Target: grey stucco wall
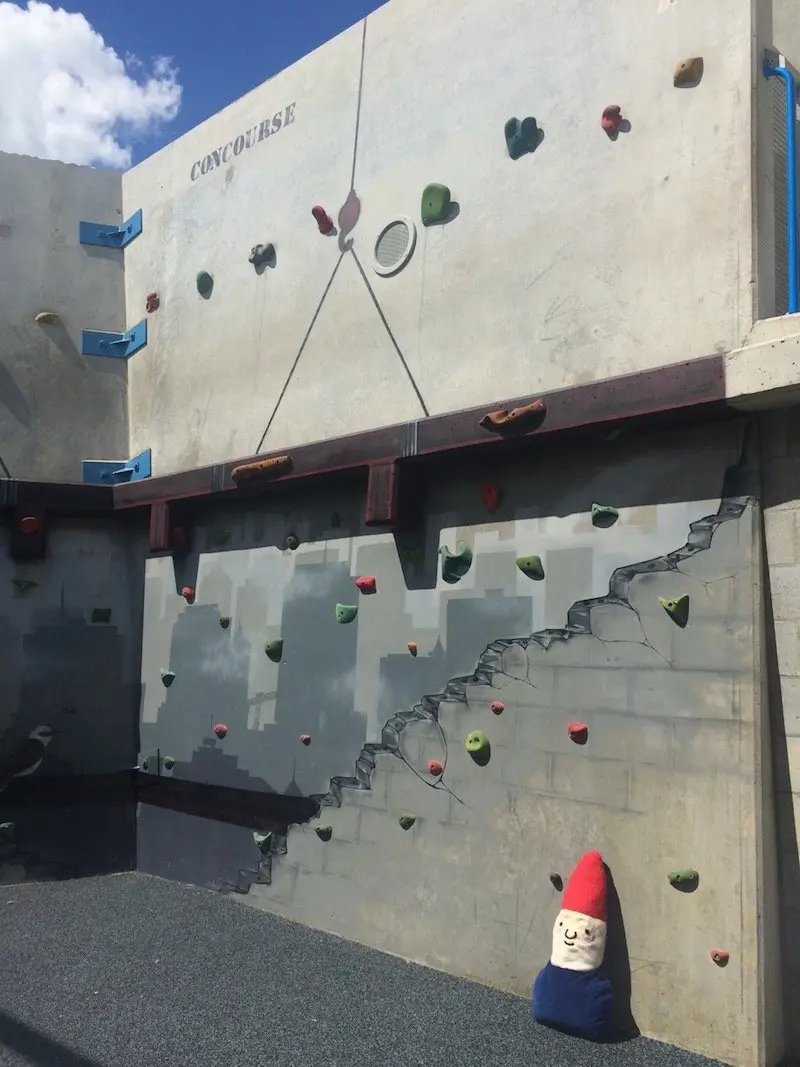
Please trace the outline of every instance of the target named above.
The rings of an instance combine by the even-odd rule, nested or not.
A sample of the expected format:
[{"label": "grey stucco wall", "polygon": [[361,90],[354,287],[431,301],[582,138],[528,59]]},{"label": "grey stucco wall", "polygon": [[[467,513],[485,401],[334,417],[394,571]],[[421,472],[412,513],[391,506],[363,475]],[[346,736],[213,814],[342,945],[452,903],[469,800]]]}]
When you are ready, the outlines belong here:
[{"label": "grey stucco wall", "polygon": [[[559,900],[547,877],[551,870],[566,876],[585,849],[600,847],[610,866],[622,908],[633,990],[633,1016],[643,1032],[741,1065],[759,1063],[764,971],[756,967],[760,945],[760,707],[755,592],[758,587],[757,511],[735,472],[744,433],[738,424],[592,441],[535,462],[451,469],[431,486],[425,534],[413,545],[360,528],[357,491],[290,496],[253,511],[215,515],[199,525],[196,557],[175,574],[169,561],[150,560],[147,567],[143,656],[142,755],[172,755],[174,778],[290,796],[320,794],[332,840],[321,842],[311,825],[291,826],[282,849],[261,861],[250,828],[144,806],[138,828],[141,868],[221,888],[250,887],[244,900],[303,922],[526,995],[546,957]],[[474,548],[473,567],[457,585],[444,585],[436,569],[437,548],[463,538]],[[692,612],[685,631],[672,624],[657,599],[689,592]],[[491,738],[491,761],[481,769],[466,756],[463,738],[477,727]],[[700,888],[690,896],[671,889],[666,872],[686,865],[700,870]],[[593,500],[619,507],[620,519],[611,529],[596,529],[587,514]],[[540,553],[547,576],[533,583],[516,569],[515,556]],[[487,477],[503,489],[500,510],[487,516],[478,489]],[[332,611],[337,600],[359,605],[355,623],[339,626]],[[571,719],[589,724],[589,744],[578,748],[566,735]],[[264,656],[264,642],[282,637],[285,656],[278,667]],[[359,595],[353,580],[364,573],[377,577],[377,595]],[[714,946],[730,950],[731,963],[721,971],[708,958]],[[431,757],[446,763],[439,786],[426,772]],[[188,606],[177,593],[183,584],[196,584],[196,602]],[[397,824],[402,811],[417,817],[407,834]],[[297,552],[282,550],[288,532],[302,542]],[[223,741],[210,731],[217,721],[230,727]],[[160,682],[162,668],[176,673],[169,689]],[[488,707],[497,698],[506,706],[498,717]]]},{"label": "grey stucco wall", "polygon": [[[394,0],[123,176],[124,210],[144,209],[145,232],[125,256],[128,317],[139,317],[148,291],[159,290],[162,308],[150,318],[150,344],[129,362],[132,451],[152,446],[156,471],[164,472],[241,455],[301,442],[652,367],[735,347],[753,324],[754,305],[751,182],[751,3],[747,0],[625,2],[609,8],[468,0]],[[417,221],[416,249],[407,266],[392,278],[378,277],[372,266],[373,245],[381,229],[400,213]],[[512,116],[535,116],[545,136],[537,151],[513,163],[505,150],[504,123]],[[448,185],[460,211],[445,225],[421,226],[420,195],[430,181]],[[360,201],[360,218],[349,232],[323,238],[310,214],[322,204],[336,224],[352,190]],[[678,61],[702,54],[706,73],[696,90],[675,90],[671,78]],[[599,125],[604,106],[619,103],[631,129],[611,142]],[[270,241],[277,261],[258,275],[247,261],[252,245]],[[194,278],[204,269],[216,279],[210,299],[198,296]],[[193,168],[217,149],[226,161],[199,177]],[[241,154],[225,148],[241,135]]]},{"label": "grey stucco wall", "polygon": [[[121,174],[0,153],[0,424],[0,454],[3,477],[81,481],[81,460],[128,458],[127,382],[125,361],[81,356],[82,329],[121,331],[126,327],[123,252],[79,245],[79,221],[121,223]],[[35,315],[42,310],[57,312],[57,324],[37,325]]]}]

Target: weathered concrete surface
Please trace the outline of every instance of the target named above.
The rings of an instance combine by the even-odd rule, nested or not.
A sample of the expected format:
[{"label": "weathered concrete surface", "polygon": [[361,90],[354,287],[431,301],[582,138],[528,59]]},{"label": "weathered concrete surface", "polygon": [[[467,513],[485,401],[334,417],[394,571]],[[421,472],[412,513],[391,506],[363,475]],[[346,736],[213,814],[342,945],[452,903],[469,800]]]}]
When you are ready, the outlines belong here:
[{"label": "weathered concrete surface", "polygon": [[[151,319],[151,343],[130,364],[132,450],[152,446],[156,470],[163,472],[254,452],[260,443],[275,448],[534,391],[547,390],[735,348],[753,324],[755,296],[751,199],[751,4],[748,0],[624,3],[613,8],[472,0],[395,0],[124,175],[124,210],[144,209],[147,229],[125,256],[129,316],[155,288],[163,305]],[[379,231],[399,213],[417,220],[417,247],[407,267],[389,279],[374,273],[371,256]],[[343,255],[336,236],[321,237],[310,211],[318,203],[337,221],[352,185],[362,212]],[[533,114],[545,135],[537,152],[512,162],[502,132],[507,118]],[[420,197],[429,181],[448,184],[461,212],[444,226],[420,226]],[[678,61],[700,53],[706,73],[696,90],[674,90],[671,77]],[[632,127],[612,142],[600,127],[601,111],[617,102]],[[253,244],[275,244],[276,262],[259,276],[247,260]],[[204,301],[194,287],[200,269],[215,276],[214,294]],[[227,160],[203,175],[193,169],[217,148]]]},{"label": "weathered concrete surface", "polygon": [[[0,434],[0,477],[81,481],[81,460],[128,458],[126,361],[81,356],[82,329],[122,331],[126,326],[122,251],[80,246],[78,238],[80,221],[121,223],[121,174],[0,153]],[[36,324],[35,315],[42,310],[57,312],[58,320],[53,326]]]}]

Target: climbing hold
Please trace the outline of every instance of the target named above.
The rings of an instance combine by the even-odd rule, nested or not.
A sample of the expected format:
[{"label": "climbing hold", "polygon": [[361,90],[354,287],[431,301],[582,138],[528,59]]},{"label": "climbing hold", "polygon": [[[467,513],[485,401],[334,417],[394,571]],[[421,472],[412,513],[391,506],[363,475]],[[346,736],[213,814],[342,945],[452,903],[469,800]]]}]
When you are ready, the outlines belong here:
[{"label": "climbing hold", "polygon": [[568,735],[573,742],[580,745],[586,744],[588,737],[588,726],[580,722],[570,722],[567,727]]},{"label": "climbing hold", "polygon": [[416,657],[418,653],[418,647],[417,643],[413,641],[408,641],[407,646],[408,650],[412,657]]},{"label": "climbing hold", "polygon": [[219,620],[220,626],[224,629],[228,629],[231,621],[230,617],[225,616],[221,616]]},{"label": "climbing hold", "polygon": [[481,486],[480,493],[483,502],[489,512],[494,513],[499,507],[501,500],[501,492],[493,483],[487,482]]},{"label": "climbing hold", "polygon": [[[147,772],[148,768],[148,761],[145,757],[144,761],[143,759],[141,765],[141,770],[145,772]],[[134,770],[138,770],[140,768],[136,767],[135,766]]]},{"label": "climbing hold", "polygon": [[181,591],[181,596],[186,600],[187,604],[193,604],[195,600],[195,591],[192,587],[184,586]]},{"label": "climbing hold", "polygon": [[543,565],[539,556],[533,555],[534,556],[520,557],[516,558],[516,564],[525,576],[535,581],[543,580],[545,576]]},{"label": "climbing hold", "polygon": [[76,710],[74,706],[65,706],[62,710],[63,713],[69,715],[76,715]]},{"label": "climbing hold", "polygon": [[685,628],[688,622],[690,605],[690,598],[687,593],[675,598],[663,598],[659,597],[659,602],[667,613],[680,628]]},{"label": "climbing hold", "polygon": [[593,501],[591,508],[591,518],[593,525],[599,528],[608,528],[614,525],[619,517],[619,513],[617,509],[609,505],[602,505]]},{"label": "climbing hold", "polygon": [[601,125],[604,131],[611,136],[618,133],[623,120],[621,113],[621,109],[619,105],[609,105],[603,109],[601,120]]},{"label": "climbing hold", "polygon": [[19,592],[23,594],[38,586],[38,582],[30,579],[24,579],[12,578],[11,581],[16,587]]},{"label": "climbing hold", "polygon": [[264,647],[265,654],[273,662],[277,663],[281,661],[283,649],[283,639],[276,639],[266,643]]},{"label": "climbing hold", "polygon": [[693,88],[697,86],[702,79],[704,71],[704,61],[702,57],[693,57],[684,60],[676,66],[673,79],[673,85],[677,88]]},{"label": "climbing hold", "polygon": [[160,307],[160,299],[157,292],[150,292],[146,298],[146,313],[154,313]]},{"label": "climbing hold", "polygon": [[348,605],[337,603],[335,609],[335,617],[337,622],[343,624],[351,623],[356,618],[358,610],[357,605]]},{"label": "climbing hold", "polygon": [[259,461],[236,465],[231,470],[230,476],[233,481],[238,484],[257,478],[266,480],[283,476],[289,473],[292,468],[292,460],[290,455],[278,455]]},{"label": "climbing hold", "polygon": [[213,731],[218,738],[223,739],[227,735],[228,727],[224,724],[220,723],[213,726]]},{"label": "climbing hold", "polygon": [[699,873],[693,869],[682,869],[670,871],[667,876],[669,881],[672,886],[683,891],[693,891],[697,886],[699,882]]},{"label": "climbing hold", "polygon": [[481,766],[485,766],[489,761],[491,750],[490,742],[487,736],[483,731],[477,730],[473,730],[467,736],[465,740],[465,749],[472,759]]},{"label": "climbing hold", "polygon": [[202,297],[207,298],[211,295],[214,283],[212,276],[207,271],[200,271],[196,277],[196,285],[198,292]]},{"label": "climbing hold", "polygon": [[538,398],[526,405],[511,409],[501,409],[487,413],[478,424],[483,428],[493,432],[500,433],[515,431],[522,432],[528,432],[537,428],[544,420],[547,410],[547,404],[545,398]]},{"label": "climbing hold", "polygon": [[303,745],[308,746],[311,742],[311,734],[300,734],[299,739]]},{"label": "climbing hold", "polygon": [[91,619],[92,623],[100,623],[107,624],[111,622],[112,608],[93,608],[91,615]]},{"label": "climbing hold", "polygon": [[416,818],[414,815],[408,814],[401,814],[398,820],[399,824],[404,831],[409,830],[415,824]]},{"label": "climbing hold", "polygon": [[256,269],[264,265],[273,260],[275,252],[273,244],[259,244],[253,247],[249,256],[249,261]]},{"label": "climbing hold", "polygon": [[296,550],[299,546],[299,540],[296,535],[292,534],[288,534],[285,539],[285,549],[292,551]]},{"label": "climbing hold", "polygon": [[232,538],[229,530],[222,528],[217,528],[212,534],[212,541],[217,546],[222,546],[228,544]]},{"label": "climbing hold", "polygon": [[314,827],[315,832],[320,839],[326,842],[330,840],[332,836],[332,827],[329,825],[319,825],[319,824]]},{"label": "climbing hold", "polygon": [[468,572],[471,566],[473,556],[470,547],[463,541],[459,541],[453,553],[447,546],[441,546],[439,552],[441,559],[442,580],[449,584],[455,584]]},{"label": "climbing hold", "polygon": [[15,832],[15,823],[8,821],[0,823],[0,841],[4,841],[7,842],[13,839]]},{"label": "climbing hold", "polygon": [[261,852],[264,855],[269,854],[272,837],[272,832],[258,833],[260,832],[253,832],[253,838],[254,842]]},{"label": "climbing hold", "polygon": [[41,311],[35,315],[35,321],[40,324],[53,324],[58,321],[58,314],[52,311]]},{"label": "climbing hold", "polygon": [[168,770],[173,769],[176,763],[176,761],[173,757],[165,756],[162,761],[164,767]]},{"label": "climbing hold", "polygon": [[563,890],[563,879],[558,873],[550,872],[549,879],[554,887],[559,892]]},{"label": "climbing hold", "polygon": [[509,155],[512,160],[518,160],[523,154],[534,152],[540,142],[541,134],[534,117],[526,117],[521,122],[514,116],[506,122],[504,130],[507,147]]},{"label": "climbing hold", "polygon": [[332,512],[330,519],[330,528],[339,528],[341,525],[341,520],[340,515],[336,512]]},{"label": "climbing hold", "polygon": [[365,576],[357,578],[355,583],[362,594],[373,594],[377,592],[376,578],[372,576]]},{"label": "climbing hold", "polygon": [[490,708],[493,714],[498,715],[502,714],[505,709],[505,704],[501,701],[493,701],[490,706]]},{"label": "climbing hold", "polygon": [[33,534],[39,529],[39,519],[35,516],[25,516],[20,520],[19,527],[22,533]]},{"label": "climbing hold", "polygon": [[435,777],[441,777],[444,771],[444,767],[441,761],[434,759],[428,761],[427,768],[429,774]]},{"label": "climbing hold", "polygon": [[427,226],[436,223],[445,221],[449,213],[451,204],[451,192],[447,186],[433,183],[426,186],[422,193],[421,208],[421,216],[423,225]]},{"label": "climbing hold", "polygon": [[730,953],[726,950],[720,949],[712,949],[709,954],[712,961],[720,967],[725,967],[729,961],[730,957]]},{"label": "climbing hold", "polygon": [[168,688],[171,686],[175,679],[175,675],[174,672],[168,670],[162,669],[160,673],[163,685]]},{"label": "climbing hold", "polygon": [[319,232],[324,235],[329,234],[334,228],[334,223],[322,206],[314,206],[311,212],[317,223]]}]

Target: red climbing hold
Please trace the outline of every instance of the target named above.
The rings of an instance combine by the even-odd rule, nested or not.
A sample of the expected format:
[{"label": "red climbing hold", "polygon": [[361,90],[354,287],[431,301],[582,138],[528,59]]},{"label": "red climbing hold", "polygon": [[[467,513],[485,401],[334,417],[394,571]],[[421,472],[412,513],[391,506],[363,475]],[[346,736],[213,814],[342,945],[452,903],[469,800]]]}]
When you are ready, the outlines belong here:
[{"label": "red climbing hold", "polygon": [[436,777],[441,777],[445,768],[440,760],[431,759],[427,765],[428,773]]},{"label": "red climbing hold", "polygon": [[311,742],[311,734],[300,734],[299,739],[303,745],[308,746]]},{"label": "red climbing hold", "polygon": [[362,594],[375,594],[377,589],[376,582],[376,578],[372,576],[364,576],[356,579],[356,585]]},{"label": "red climbing hold", "polygon": [[228,731],[228,727],[224,724],[217,724],[213,726],[213,731],[218,738],[222,739],[226,736]]},{"label": "red climbing hold", "polygon": [[312,214],[316,221],[320,233],[326,235],[332,231],[334,227],[332,219],[321,206],[316,206],[312,208]]},{"label": "red climbing hold", "polygon": [[149,314],[155,312],[160,307],[160,299],[158,293],[152,292],[146,296],[146,310]]},{"label": "red climbing hold", "polygon": [[413,641],[409,641],[407,645],[408,650],[413,657],[416,657],[418,653],[418,647],[417,643]]},{"label": "red climbing hold", "polygon": [[572,741],[578,744],[585,744],[588,739],[588,725],[578,722],[570,722],[567,727],[569,736]]},{"label": "red climbing hold", "polygon": [[728,951],[721,949],[712,949],[710,952],[710,957],[713,962],[719,966],[722,967],[726,966],[730,958],[730,954]]},{"label": "red climbing hold", "polygon": [[505,710],[505,706],[503,702],[499,701],[493,701],[490,706],[492,713],[496,715],[500,715]]},{"label": "red climbing hold", "polygon": [[500,505],[501,499],[501,494],[498,488],[492,483],[487,482],[482,485],[480,491],[483,502],[490,513],[494,513]]},{"label": "red climbing hold", "polygon": [[614,134],[619,131],[622,121],[621,109],[619,105],[609,105],[603,109],[601,120],[601,125],[604,131],[609,134]]},{"label": "red climbing hold", "polygon": [[193,604],[195,600],[195,591],[192,587],[184,586],[181,591],[181,596],[185,599],[188,604]]},{"label": "red climbing hold", "polygon": [[35,516],[25,516],[20,521],[20,529],[23,533],[30,534],[37,532],[39,525],[39,519]]}]

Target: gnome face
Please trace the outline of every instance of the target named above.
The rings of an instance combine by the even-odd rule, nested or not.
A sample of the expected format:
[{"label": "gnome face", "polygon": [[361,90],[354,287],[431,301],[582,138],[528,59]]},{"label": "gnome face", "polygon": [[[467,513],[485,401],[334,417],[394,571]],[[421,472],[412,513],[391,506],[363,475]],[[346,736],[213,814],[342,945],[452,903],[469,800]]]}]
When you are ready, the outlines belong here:
[{"label": "gnome face", "polygon": [[606,939],[606,924],[603,920],[563,908],[559,913],[554,927],[551,960],[555,966],[573,970],[588,971],[597,969],[603,962]]}]

